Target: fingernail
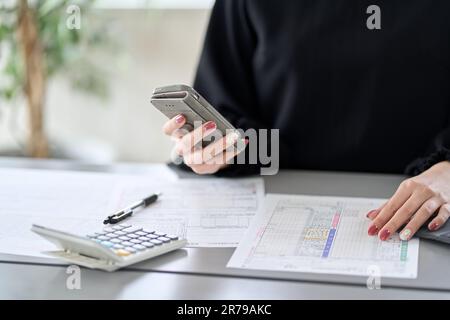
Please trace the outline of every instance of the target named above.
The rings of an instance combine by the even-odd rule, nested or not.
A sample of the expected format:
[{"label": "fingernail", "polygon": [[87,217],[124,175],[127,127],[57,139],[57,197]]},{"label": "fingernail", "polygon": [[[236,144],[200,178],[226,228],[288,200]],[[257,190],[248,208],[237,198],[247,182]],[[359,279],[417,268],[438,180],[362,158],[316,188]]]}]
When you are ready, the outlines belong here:
[{"label": "fingernail", "polygon": [[216,128],[216,124],[214,122],[210,121],[211,122],[207,122],[204,126],[204,129],[207,130],[211,130]]},{"label": "fingernail", "polygon": [[185,119],[183,115],[177,115],[175,118],[176,123],[180,124],[184,122]]},{"label": "fingernail", "polygon": [[371,236],[375,235],[377,234],[379,230],[377,226],[373,224],[373,225],[370,226],[368,230],[368,234]]},{"label": "fingernail", "polygon": [[400,234],[399,236],[401,240],[406,241],[408,241],[410,238],[411,233],[412,233],[410,229],[404,229]]},{"label": "fingernail", "polygon": [[249,143],[249,139],[245,138],[247,139],[244,139],[244,143],[247,145]]},{"label": "fingernail", "polygon": [[368,212],[366,216],[368,218],[370,218],[377,213],[378,210],[372,210]]},{"label": "fingernail", "polygon": [[429,230],[432,231],[434,231],[438,229],[439,225],[435,222],[434,222],[429,226]]},{"label": "fingernail", "polygon": [[379,238],[383,241],[388,240],[391,234],[391,232],[387,229],[385,229],[380,233]]}]

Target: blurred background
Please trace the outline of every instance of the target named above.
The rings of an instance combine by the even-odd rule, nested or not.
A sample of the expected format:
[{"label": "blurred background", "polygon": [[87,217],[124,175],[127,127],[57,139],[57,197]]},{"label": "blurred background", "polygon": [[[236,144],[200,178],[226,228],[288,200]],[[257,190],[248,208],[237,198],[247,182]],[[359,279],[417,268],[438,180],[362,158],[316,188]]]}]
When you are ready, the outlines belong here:
[{"label": "blurred background", "polygon": [[[110,0],[93,2],[52,0],[0,0],[0,136],[0,156],[26,156],[64,158],[100,163],[119,161],[128,162],[161,162],[169,160],[171,141],[162,135],[161,128],[166,119],[148,102],[154,87],[177,83],[192,84],[213,0],[164,0],[156,1]],[[38,124],[42,120],[43,128]]]}]

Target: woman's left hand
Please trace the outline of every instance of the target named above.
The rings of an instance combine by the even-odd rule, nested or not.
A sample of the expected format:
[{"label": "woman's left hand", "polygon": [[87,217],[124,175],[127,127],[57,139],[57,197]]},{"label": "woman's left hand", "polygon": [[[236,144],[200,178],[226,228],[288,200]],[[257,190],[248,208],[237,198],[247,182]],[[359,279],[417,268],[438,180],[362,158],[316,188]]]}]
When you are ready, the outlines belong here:
[{"label": "woman's left hand", "polygon": [[437,212],[437,214],[428,225],[429,230],[434,231],[443,226],[450,216],[450,161],[445,161],[437,164],[417,176],[408,179],[402,182],[393,196],[381,207],[368,213],[367,217],[373,220],[368,229],[368,235],[378,235],[381,240],[388,240],[392,234],[399,230],[401,240],[409,240],[423,224],[427,222],[431,216]]}]

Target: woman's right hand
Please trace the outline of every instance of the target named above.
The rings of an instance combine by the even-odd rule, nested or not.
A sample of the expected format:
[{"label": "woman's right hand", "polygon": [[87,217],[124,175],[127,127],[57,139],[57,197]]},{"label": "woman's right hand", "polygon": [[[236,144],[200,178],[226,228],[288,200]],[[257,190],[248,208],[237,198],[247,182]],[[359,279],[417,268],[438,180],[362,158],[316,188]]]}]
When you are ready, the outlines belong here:
[{"label": "woman's right hand", "polygon": [[[182,115],[178,115],[168,121],[163,126],[163,132],[175,141],[175,145],[173,152],[174,158],[181,157],[184,163],[192,169],[196,174],[213,174],[227,166],[230,161],[245,149],[248,140],[237,141],[241,138],[238,133],[234,132],[229,133],[222,138],[218,130],[215,123],[211,121],[207,122],[190,132],[183,128],[186,123],[186,118]],[[212,135],[217,139],[202,149],[202,142],[206,137],[209,142]],[[233,146],[237,143],[245,147],[239,148]]]}]

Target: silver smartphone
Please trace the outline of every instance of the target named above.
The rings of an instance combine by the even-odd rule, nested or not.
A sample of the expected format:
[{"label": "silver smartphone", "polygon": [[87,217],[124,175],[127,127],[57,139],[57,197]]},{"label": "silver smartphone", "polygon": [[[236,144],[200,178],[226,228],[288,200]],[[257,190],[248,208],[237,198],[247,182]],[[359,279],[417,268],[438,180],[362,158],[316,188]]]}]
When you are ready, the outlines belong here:
[{"label": "silver smartphone", "polygon": [[186,125],[183,127],[190,132],[194,128],[194,124],[211,121],[215,122],[219,131],[224,135],[227,133],[227,130],[237,130],[228,121],[197,92],[190,86],[180,84],[178,85],[172,85],[161,87],[154,89],[151,99],[151,103],[161,112],[170,119],[180,114],[184,115],[186,119]]}]

